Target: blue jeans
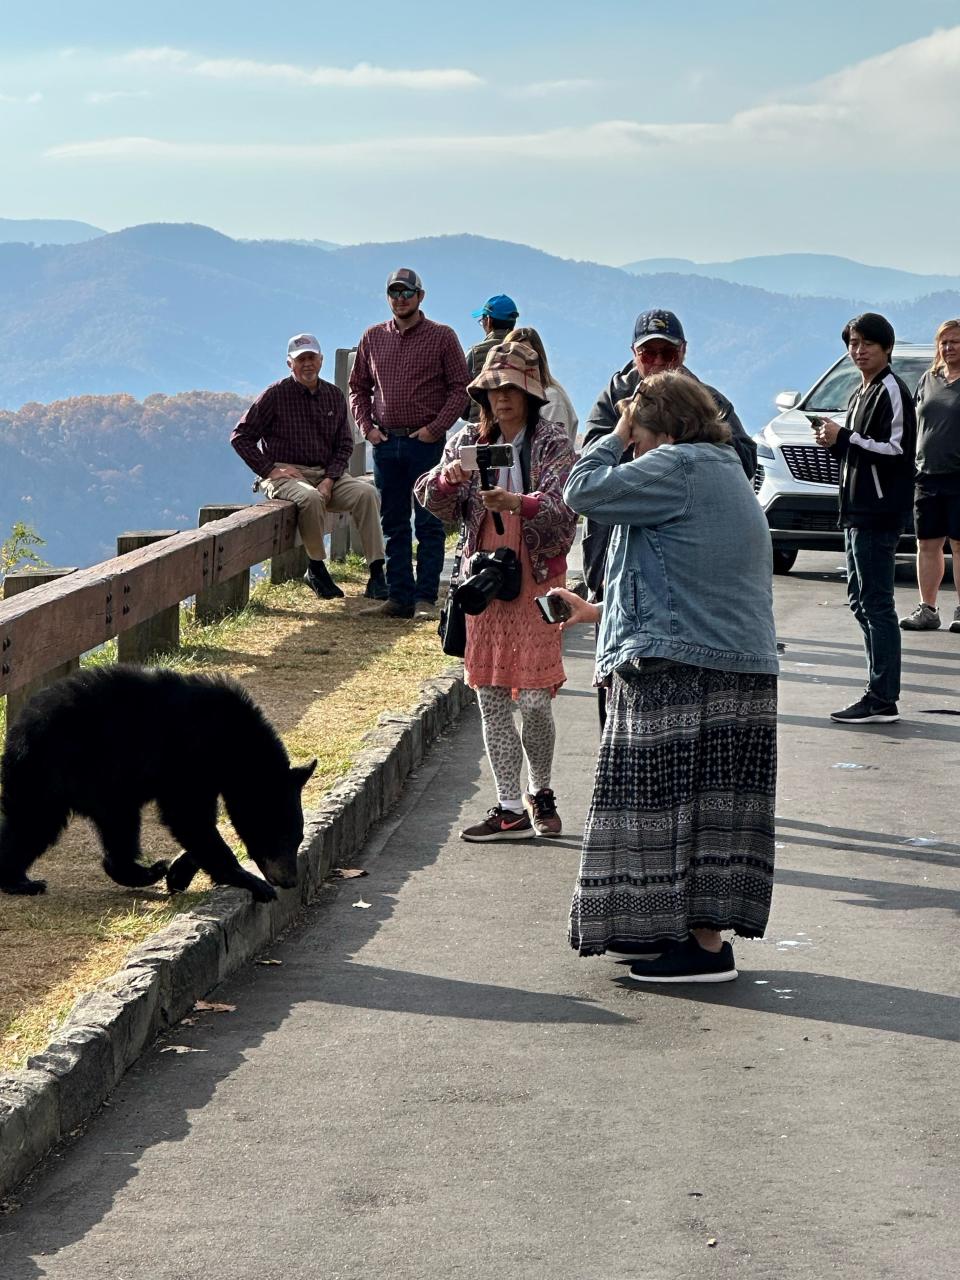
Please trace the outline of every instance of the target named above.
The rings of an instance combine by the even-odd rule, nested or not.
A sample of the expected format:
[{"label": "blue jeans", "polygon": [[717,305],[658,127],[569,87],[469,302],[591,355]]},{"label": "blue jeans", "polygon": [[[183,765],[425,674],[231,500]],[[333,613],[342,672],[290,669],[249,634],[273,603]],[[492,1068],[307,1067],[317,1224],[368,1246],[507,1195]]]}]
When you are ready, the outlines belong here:
[{"label": "blue jeans", "polygon": [[[384,442],[372,447],[374,477],[381,501],[380,515],[386,550],[385,570],[390,600],[402,605],[413,605],[416,600],[436,602],[444,559],[444,529],[441,521],[412,499],[413,486],[418,477],[433,468],[442,456],[443,442],[428,443],[402,436],[391,436]],[[417,538],[416,577],[413,569],[411,513]]]},{"label": "blue jeans", "polygon": [[901,662],[901,636],[894,600],[895,556],[900,532],[855,527],[844,530],[847,567],[847,589],[849,605],[863,632],[868,671],[868,689],[874,698],[885,703],[896,703],[900,694]]}]

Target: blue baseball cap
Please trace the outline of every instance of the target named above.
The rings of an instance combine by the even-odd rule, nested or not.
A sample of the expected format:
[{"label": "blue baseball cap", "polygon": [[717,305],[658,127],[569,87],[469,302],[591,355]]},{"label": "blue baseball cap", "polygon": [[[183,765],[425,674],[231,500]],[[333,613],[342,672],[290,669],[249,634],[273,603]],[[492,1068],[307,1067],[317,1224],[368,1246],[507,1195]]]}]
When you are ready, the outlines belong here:
[{"label": "blue baseball cap", "polygon": [[517,305],[513,299],[505,294],[490,296],[480,309],[475,310],[471,313],[474,318],[488,316],[495,320],[512,320],[518,317],[519,313]]},{"label": "blue baseball cap", "polygon": [[649,340],[661,339],[678,346],[685,342],[685,335],[679,320],[673,312],[661,308],[640,313],[635,322],[633,347],[637,348]]}]

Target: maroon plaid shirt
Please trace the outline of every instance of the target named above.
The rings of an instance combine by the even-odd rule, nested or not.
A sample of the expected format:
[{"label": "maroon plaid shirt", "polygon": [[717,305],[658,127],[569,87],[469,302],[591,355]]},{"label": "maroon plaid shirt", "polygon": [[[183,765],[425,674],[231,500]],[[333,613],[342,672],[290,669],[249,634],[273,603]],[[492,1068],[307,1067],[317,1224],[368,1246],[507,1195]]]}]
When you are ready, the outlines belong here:
[{"label": "maroon plaid shirt", "polygon": [[291,375],[267,387],[244,414],[231,435],[230,442],[241,458],[263,479],[267,476],[278,461],[324,468],[329,479],[338,479],[347,469],[355,444],[348,422],[345,397],[335,385],[319,378],[316,392],[309,391],[294,379]]},{"label": "maroon plaid shirt", "polygon": [[467,401],[466,387],[468,373],[462,349],[452,328],[423,318],[411,328],[401,332],[394,319],[367,329],[361,338],[349,382],[351,405],[358,426],[365,438],[374,426],[385,432],[398,428],[410,430],[426,429],[431,440],[441,440],[460,415]]}]

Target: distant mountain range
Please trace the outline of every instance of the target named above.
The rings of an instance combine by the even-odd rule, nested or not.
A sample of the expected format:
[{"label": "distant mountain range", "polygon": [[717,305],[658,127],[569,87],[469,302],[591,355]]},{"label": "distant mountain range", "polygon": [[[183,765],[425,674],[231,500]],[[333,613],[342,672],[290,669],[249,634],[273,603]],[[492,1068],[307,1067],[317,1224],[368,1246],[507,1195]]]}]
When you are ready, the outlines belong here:
[{"label": "distant mountain range", "polygon": [[[201,225],[147,224],[71,245],[0,244],[0,407],[15,408],[29,400],[52,401],[74,395],[127,392],[137,397],[197,389],[230,391],[249,396],[285,371],[285,341],[293,331],[317,331],[327,352],[330,373],[334,348],[354,345],[365,327],[387,317],[383,282],[394,265],[414,265],[426,282],[426,314],[452,325],[467,346],[481,334],[469,313],[493,292],[508,292],[519,301],[523,320],[540,327],[556,372],[584,417],[611,372],[628,358],[634,315],[649,306],[669,306],[681,315],[690,343],[689,365],[732,397],[748,427],[760,429],[778,389],[807,386],[840,352],[839,329],[861,304],[858,299],[793,297],[723,280],[676,272],[639,276],[619,269],[555,257],[527,246],[473,236],[443,236],[402,243],[352,245],[326,251],[286,241],[239,242]],[[889,312],[902,338],[928,342],[939,320],[960,310],[960,295],[953,293],[895,305]]]},{"label": "distant mountain range", "polygon": [[877,309],[890,302],[913,301],[931,293],[960,290],[960,275],[923,275],[891,268],[870,266],[840,256],[809,254],[780,254],[738,259],[726,262],[697,262],[680,258],[662,258],[646,259],[624,265],[623,270],[638,275],[665,273],[702,276],[760,288],[773,292],[799,296],[838,297],[866,303]]},{"label": "distant mountain range", "polygon": [[83,222],[68,220],[18,219],[8,219],[0,218],[0,243],[53,244],[70,244],[79,243],[106,234],[103,230]]}]

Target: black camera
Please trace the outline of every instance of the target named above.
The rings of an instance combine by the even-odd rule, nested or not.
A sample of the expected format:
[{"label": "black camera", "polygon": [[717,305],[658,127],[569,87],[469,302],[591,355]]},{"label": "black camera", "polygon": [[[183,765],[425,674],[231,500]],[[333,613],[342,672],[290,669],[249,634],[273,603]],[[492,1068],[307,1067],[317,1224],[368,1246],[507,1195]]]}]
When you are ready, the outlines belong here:
[{"label": "black camera", "polygon": [[521,589],[521,563],[516,553],[510,547],[501,547],[492,552],[482,551],[474,554],[470,562],[470,575],[457,587],[454,598],[457,605],[467,614],[478,615],[495,599],[511,601],[517,598]]}]

